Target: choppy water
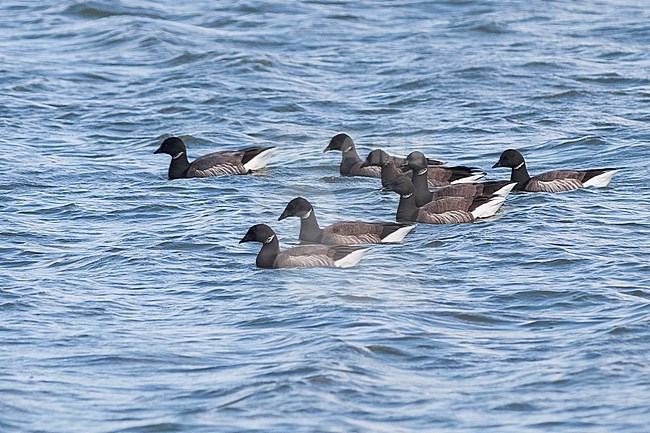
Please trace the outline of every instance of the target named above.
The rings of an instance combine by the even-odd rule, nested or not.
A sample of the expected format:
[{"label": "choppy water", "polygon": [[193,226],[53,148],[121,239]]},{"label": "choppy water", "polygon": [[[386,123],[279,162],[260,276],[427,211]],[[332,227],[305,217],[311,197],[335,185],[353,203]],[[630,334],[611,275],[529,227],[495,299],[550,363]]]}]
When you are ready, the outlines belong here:
[{"label": "choppy water", "polygon": [[[650,426],[650,191],[648,162],[650,158],[650,5],[647,1],[523,2],[459,1],[233,1],[64,1],[34,2],[6,0],[0,3],[0,192],[0,363],[0,430],[4,432],[345,432],[498,431],[521,432],[643,432]],[[403,245],[375,247],[354,270],[258,270],[253,265],[258,246],[237,243],[252,223],[271,223],[284,245],[296,243],[298,220],[275,221],[288,201],[299,194],[312,200],[322,224],[344,219],[393,220],[398,196],[378,192],[378,180],[338,177],[339,155],[321,153],[336,132],[349,132],[363,153],[377,146],[401,155],[416,149],[451,163],[491,167],[506,147],[522,149],[532,173],[557,168],[624,167],[607,189],[511,196],[497,218],[467,226],[419,226]],[[167,182],[168,157],[151,154],[167,134],[183,135],[192,158],[213,150],[253,145],[279,146],[269,168],[258,175]],[[506,178],[507,171],[490,170],[489,179]]]}]

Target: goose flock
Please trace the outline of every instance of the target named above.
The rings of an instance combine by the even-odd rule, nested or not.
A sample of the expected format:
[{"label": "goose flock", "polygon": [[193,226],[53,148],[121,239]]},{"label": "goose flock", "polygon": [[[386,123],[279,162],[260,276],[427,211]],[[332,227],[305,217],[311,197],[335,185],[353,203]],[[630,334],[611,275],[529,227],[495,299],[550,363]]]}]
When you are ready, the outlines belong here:
[{"label": "goose flock", "polygon": [[[349,135],[342,133],[334,136],[323,152],[340,151],[342,155],[339,171],[341,175],[380,178],[383,189],[397,193],[400,197],[394,222],[343,221],[320,228],[313,205],[305,198],[295,197],[288,204],[277,220],[293,217],[301,218],[299,238],[303,245],[281,250],[276,233],[267,224],[255,224],[239,242],[257,242],[263,244],[256,258],[256,265],[261,268],[308,267],[318,266],[347,268],[356,265],[369,250],[367,244],[399,243],[414,229],[415,223],[436,224],[451,224],[468,223],[495,215],[511,191],[538,192],[561,192],[587,187],[606,187],[619,168],[608,168],[584,170],[553,170],[531,177],[528,173],[523,155],[515,149],[505,150],[492,168],[505,167],[511,169],[510,180],[479,182],[487,173],[475,167],[444,165],[442,161],[427,158],[422,152],[414,151],[405,158],[392,156],[380,149],[372,150],[364,161],[358,154],[353,140]],[[179,137],[168,137],[154,153],[163,153],[172,156],[168,174],[169,179],[210,177],[224,175],[246,174],[265,167],[277,147],[251,147],[235,151],[223,151],[206,154],[189,163],[185,143]]]}]

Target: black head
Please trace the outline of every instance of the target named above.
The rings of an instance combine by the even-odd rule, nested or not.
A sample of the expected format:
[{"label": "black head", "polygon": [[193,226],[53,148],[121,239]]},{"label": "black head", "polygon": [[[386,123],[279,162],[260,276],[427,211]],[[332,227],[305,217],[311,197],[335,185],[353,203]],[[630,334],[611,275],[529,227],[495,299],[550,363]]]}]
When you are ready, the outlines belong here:
[{"label": "black head", "polygon": [[245,236],[241,239],[239,243],[249,242],[253,242],[268,243],[272,242],[276,235],[272,228],[265,224],[258,224],[249,228],[249,229]]},{"label": "black head", "polygon": [[417,170],[426,169],[428,166],[428,162],[424,154],[418,151],[414,151],[409,154],[406,159],[406,162],[404,166],[406,166],[412,170],[417,171]]},{"label": "black head", "polygon": [[387,190],[393,191],[397,193],[401,196],[405,196],[412,195],[414,191],[414,187],[412,181],[404,175],[399,176],[386,187]]},{"label": "black head", "polygon": [[291,200],[287,205],[285,209],[281,215],[278,219],[279,220],[289,217],[295,216],[301,218],[307,217],[312,210],[312,206],[309,201],[301,197],[298,197]]},{"label": "black head", "polygon": [[155,154],[163,153],[168,154],[175,158],[186,152],[186,147],[184,143],[181,138],[175,137],[170,137],[165,139],[161,145],[154,153]]},{"label": "black head", "polygon": [[498,162],[494,164],[492,168],[503,167],[518,168],[524,164],[524,158],[521,153],[516,150],[512,149],[508,149],[502,153]]},{"label": "black head", "polygon": [[342,133],[334,136],[331,140],[329,144],[324,150],[324,152],[333,151],[337,151],[346,152],[355,148],[354,143],[351,137],[344,133]]},{"label": "black head", "polygon": [[384,151],[379,149],[375,149],[369,153],[366,159],[360,167],[375,166],[383,166],[390,161],[390,156]]}]

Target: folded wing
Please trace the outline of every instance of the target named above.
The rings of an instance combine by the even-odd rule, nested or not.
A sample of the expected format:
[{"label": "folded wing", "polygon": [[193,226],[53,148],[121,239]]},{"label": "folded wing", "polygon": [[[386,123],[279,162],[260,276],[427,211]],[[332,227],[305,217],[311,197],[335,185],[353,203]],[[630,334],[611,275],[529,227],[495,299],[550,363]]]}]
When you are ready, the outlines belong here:
[{"label": "folded wing", "polygon": [[417,221],[433,224],[451,224],[471,222],[475,219],[470,211],[474,198],[472,197],[443,197],[428,203],[419,210],[417,217]]},{"label": "folded wing", "polygon": [[367,249],[354,246],[335,246],[313,245],[306,245],[291,248],[279,253],[275,261],[275,267],[347,267],[352,266],[358,262]]},{"label": "folded wing", "polygon": [[524,189],[531,192],[559,192],[577,189],[583,187],[582,179],[586,173],[574,170],[555,170],[540,174],[531,178]]},{"label": "folded wing", "polygon": [[233,174],[245,174],[247,171],[242,164],[242,160],[244,156],[244,151],[226,151],[222,152],[216,152],[204,155],[192,162],[188,170],[188,177],[208,177]]}]

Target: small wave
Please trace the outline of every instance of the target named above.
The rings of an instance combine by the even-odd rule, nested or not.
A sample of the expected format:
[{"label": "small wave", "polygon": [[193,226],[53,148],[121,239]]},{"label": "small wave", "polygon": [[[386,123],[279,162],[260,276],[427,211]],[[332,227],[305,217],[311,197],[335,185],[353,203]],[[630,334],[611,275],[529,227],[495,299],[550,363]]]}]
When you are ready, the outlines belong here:
[{"label": "small wave", "polygon": [[187,424],[169,423],[168,422],[162,423],[156,423],[146,424],[141,422],[134,422],[135,425],[131,427],[122,427],[111,433],[153,433],[182,432],[187,430]]},{"label": "small wave", "polygon": [[289,113],[306,112],[305,108],[300,105],[301,104],[293,103],[287,103],[285,104],[276,105],[270,110],[272,111],[282,113]]},{"label": "small wave", "polygon": [[564,69],[564,65],[554,62],[538,60],[534,61],[529,61],[522,64],[521,66],[528,69],[537,70],[542,70],[547,71],[551,70]]},{"label": "small wave", "polygon": [[495,407],[494,410],[501,411],[524,412],[535,411],[539,408],[534,405],[529,403],[518,402],[516,403],[511,403]]},{"label": "small wave", "polygon": [[482,17],[481,19],[475,20],[471,20],[463,22],[453,23],[450,27],[455,30],[459,30],[467,32],[472,32],[487,35],[501,35],[513,32],[505,22],[494,19],[490,17]]},{"label": "small wave", "polygon": [[498,324],[509,323],[509,321],[503,319],[482,314],[461,313],[456,315],[456,318],[464,322],[468,322],[480,324]]},{"label": "small wave", "polygon": [[34,209],[24,210],[18,211],[18,213],[26,215],[62,215],[67,216],[78,215],[83,212],[83,209],[75,203],[69,203],[48,207],[42,207]]},{"label": "small wave", "polygon": [[410,355],[396,348],[384,345],[371,345],[366,348],[371,352],[378,355],[386,355],[394,357],[405,357]]},{"label": "small wave", "polygon": [[572,90],[565,90],[558,92],[550,93],[543,95],[538,96],[534,96],[533,99],[543,101],[554,101],[559,100],[557,101],[574,100],[587,95],[584,92],[577,90],[570,89]]},{"label": "small wave", "polygon": [[160,13],[155,13],[155,8],[151,7],[146,8],[132,7],[126,6],[119,2],[105,2],[91,1],[89,2],[74,2],[58,12],[64,16],[74,16],[89,19],[96,19],[114,16],[127,15],[142,17],[162,18],[164,16]]},{"label": "small wave", "polygon": [[623,76],[617,73],[604,73],[604,74],[584,76],[576,76],[572,79],[582,83],[593,83],[605,85],[616,85],[639,86],[646,86],[650,83],[650,79],[646,78],[629,77]]},{"label": "small wave", "polygon": [[570,322],[554,320],[536,320],[522,324],[522,327],[526,328],[543,329],[547,329],[554,328],[560,325],[565,324]]},{"label": "small wave", "polygon": [[563,140],[561,143],[563,145],[590,145],[588,146],[595,145],[600,145],[602,146],[607,144],[607,142],[604,138],[599,136],[589,135],[572,139]]},{"label": "small wave", "polygon": [[497,69],[491,66],[473,66],[471,67],[465,68],[455,71],[454,70],[454,74],[464,78],[473,79],[483,79],[497,76],[500,73]]}]

